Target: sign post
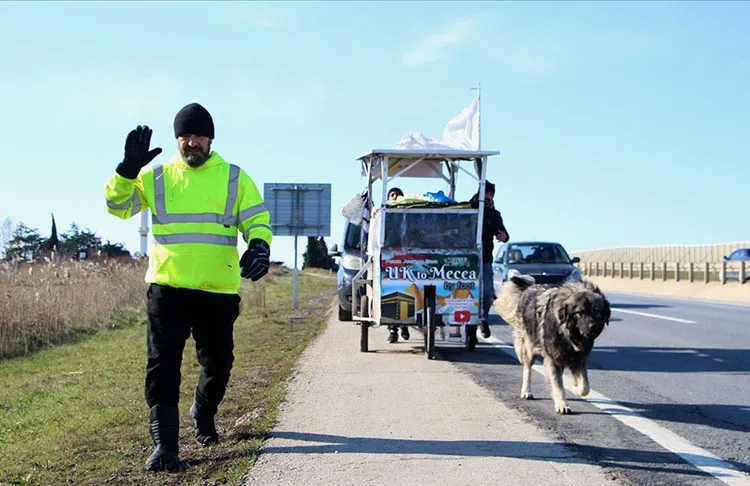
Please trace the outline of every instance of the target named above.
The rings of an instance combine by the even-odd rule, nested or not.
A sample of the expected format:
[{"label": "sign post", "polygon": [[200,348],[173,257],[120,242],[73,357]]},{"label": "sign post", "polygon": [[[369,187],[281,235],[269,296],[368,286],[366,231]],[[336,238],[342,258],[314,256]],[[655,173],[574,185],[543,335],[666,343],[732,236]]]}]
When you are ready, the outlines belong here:
[{"label": "sign post", "polygon": [[265,183],[264,188],[264,204],[269,210],[271,217],[271,228],[274,236],[294,236],[293,300],[293,307],[297,310],[299,297],[298,282],[298,236],[330,236],[331,204],[331,184]]},{"label": "sign post", "polygon": [[293,281],[293,308],[296,309],[298,308],[298,266],[297,262],[298,254],[298,241],[296,233],[294,239],[294,258]]}]

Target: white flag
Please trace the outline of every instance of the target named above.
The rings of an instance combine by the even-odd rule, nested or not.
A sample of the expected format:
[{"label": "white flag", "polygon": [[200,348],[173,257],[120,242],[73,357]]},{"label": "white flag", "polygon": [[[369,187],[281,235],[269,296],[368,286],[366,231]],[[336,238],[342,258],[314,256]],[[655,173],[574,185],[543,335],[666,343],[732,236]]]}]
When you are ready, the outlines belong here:
[{"label": "white flag", "polygon": [[394,144],[396,149],[409,150],[437,150],[446,149],[453,150],[474,151],[479,150],[479,99],[477,96],[469,106],[448,122],[444,129],[442,139],[435,139],[418,132],[405,136]]},{"label": "white flag", "polygon": [[479,150],[479,99],[477,96],[470,105],[470,106],[464,109],[446,125],[443,134],[442,143],[454,147],[459,150]]}]

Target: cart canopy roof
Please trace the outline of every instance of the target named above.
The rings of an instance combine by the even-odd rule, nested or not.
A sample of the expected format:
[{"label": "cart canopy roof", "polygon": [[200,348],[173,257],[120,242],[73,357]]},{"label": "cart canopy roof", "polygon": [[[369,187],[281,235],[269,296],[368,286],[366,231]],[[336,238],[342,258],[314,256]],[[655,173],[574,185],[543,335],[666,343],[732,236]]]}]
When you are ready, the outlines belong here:
[{"label": "cart canopy roof", "polygon": [[358,159],[362,165],[362,175],[366,175],[369,167],[373,180],[381,178],[380,170],[383,162],[387,157],[388,163],[388,176],[424,178],[446,178],[442,171],[446,163],[458,167],[463,162],[472,162],[478,177],[480,173],[477,159],[483,159],[488,160],[489,156],[500,154],[496,151],[468,151],[443,149],[439,150],[414,150],[380,149],[361,155]]},{"label": "cart canopy roof", "polygon": [[394,162],[402,160],[411,160],[424,159],[428,161],[470,161],[478,158],[487,157],[500,154],[496,151],[474,151],[452,150],[409,150],[387,149],[375,149],[356,158],[362,161],[388,156],[390,162]]}]

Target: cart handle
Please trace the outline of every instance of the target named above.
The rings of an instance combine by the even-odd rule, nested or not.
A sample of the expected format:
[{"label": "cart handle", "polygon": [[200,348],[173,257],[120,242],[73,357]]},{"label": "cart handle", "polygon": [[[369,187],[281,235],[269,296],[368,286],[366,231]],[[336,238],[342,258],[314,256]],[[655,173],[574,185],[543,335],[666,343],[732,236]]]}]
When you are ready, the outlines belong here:
[{"label": "cart handle", "polygon": [[359,315],[359,300],[357,297],[357,293],[362,281],[363,281],[362,276],[372,261],[372,255],[368,255],[368,257],[366,261],[352,279],[352,315]]}]

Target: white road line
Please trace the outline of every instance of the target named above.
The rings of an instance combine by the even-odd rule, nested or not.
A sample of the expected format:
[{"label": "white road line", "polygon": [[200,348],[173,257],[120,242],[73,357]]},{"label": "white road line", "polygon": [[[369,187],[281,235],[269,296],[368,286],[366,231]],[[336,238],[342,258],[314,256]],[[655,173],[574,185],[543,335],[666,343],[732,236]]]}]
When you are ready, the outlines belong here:
[{"label": "white road line", "polygon": [[658,300],[693,305],[697,304],[702,305],[721,308],[728,307],[746,310],[750,308],[750,304],[746,303],[720,300],[713,300],[694,298],[679,298],[678,296],[674,296],[654,294],[649,294],[621,292],[607,292],[607,295],[621,295],[629,297],[635,297],[640,299],[647,298],[645,299]]},{"label": "white road line", "polygon": [[[667,450],[677,455],[690,464],[728,485],[750,485],[750,477],[730,464],[722,460],[708,451],[694,445],[675,433],[653,421],[641,416],[634,410],[624,406],[596,391],[591,389],[588,396],[579,398],[590,403],[626,425],[642,433]],[[518,359],[511,344],[507,343],[495,337],[490,338],[481,340],[494,344],[496,348]],[[564,377],[564,387],[576,396],[570,377],[567,373]],[[546,377],[543,365],[535,364],[533,370]]]},{"label": "white road line", "polygon": [[696,321],[655,314],[637,311],[621,309],[614,307],[610,309],[613,311],[619,312],[653,318],[666,320],[683,323],[690,324],[695,324]]}]

